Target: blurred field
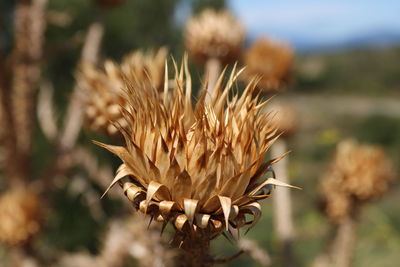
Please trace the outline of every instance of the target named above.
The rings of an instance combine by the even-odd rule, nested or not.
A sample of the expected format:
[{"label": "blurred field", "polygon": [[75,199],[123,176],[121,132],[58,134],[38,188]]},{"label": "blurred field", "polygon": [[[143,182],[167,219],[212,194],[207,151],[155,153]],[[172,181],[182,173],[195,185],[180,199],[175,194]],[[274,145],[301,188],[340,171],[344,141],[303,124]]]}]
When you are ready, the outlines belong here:
[{"label": "blurred field", "polygon": [[300,91],[314,93],[334,93],[348,96],[355,95],[360,96],[383,97],[398,97],[399,91],[399,84],[398,75],[400,67],[397,61],[400,55],[400,48],[389,46],[388,47],[352,48],[346,50],[342,48],[339,51],[311,52],[304,55],[299,55],[297,62],[298,80],[296,91]]}]

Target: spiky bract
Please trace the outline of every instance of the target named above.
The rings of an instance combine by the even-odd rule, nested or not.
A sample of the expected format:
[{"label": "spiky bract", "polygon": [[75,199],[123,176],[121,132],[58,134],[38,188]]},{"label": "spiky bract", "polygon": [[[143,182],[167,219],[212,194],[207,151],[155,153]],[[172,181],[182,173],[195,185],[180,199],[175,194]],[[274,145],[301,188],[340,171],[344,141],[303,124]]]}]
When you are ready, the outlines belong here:
[{"label": "spiky bract", "polygon": [[376,199],[383,195],[388,190],[388,184],[393,177],[391,165],[382,148],[370,145],[361,145],[352,140],[345,140],[338,144],[336,151],[329,170],[325,175],[321,185],[322,193],[326,204],[325,211],[330,219],[337,222],[342,220],[354,211],[355,206],[365,201]]},{"label": "spiky bract", "polygon": [[[127,107],[122,114],[128,123],[128,127],[120,129],[125,138],[126,147],[98,144],[120,157],[123,163],[119,168],[116,176],[110,187],[119,182],[125,193],[137,209],[166,224],[170,221],[177,230],[178,243],[191,235],[196,234],[211,239],[225,230],[238,229],[245,225],[254,225],[260,216],[261,210],[258,200],[263,199],[270,195],[262,190],[272,184],[286,185],[272,178],[261,180],[262,176],[277,159],[264,162],[267,151],[277,137],[276,130],[267,114],[260,111],[264,103],[259,103],[258,99],[253,97],[255,85],[252,81],[241,96],[235,95],[230,99],[229,94],[239,73],[234,69],[228,77],[224,71],[217,82],[209,101],[205,103],[206,89],[202,93],[194,108],[192,102],[191,89],[191,76],[185,63],[179,71],[175,68],[175,86],[172,91],[165,85],[162,99],[157,90],[143,90],[140,85],[133,82],[127,82]],[[247,221],[246,214],[253,215],[253,220]],[[122,182],[123,177],[128,177],[128,181]],[[223,83],[223,78],[228,78],[227,82]]]},{"label": "spiky bract", "polygon": [[141,85],[142,90],[148,90],[149,87],[159,90],[163,87],[164,64],[166,57],[168,51],[164,48],[160,48],[156,54],[151,52],[146,54],[140,51],[133,52],[124,58],[121,65],[116,64],[111,61],[106,61],[104,65],[104,70],[99,70],[94,66],[86,64],[82,66],[82,70],[78,77],[79,85],[84,89],[85,93],[84,101],[86,105],[85,116],[87,123],[91,129],[97,132],[105,133],[111,136],[115,136],[119,134],[116,128],[110,121],[117,122],[122,126],[126,126],[126,122],[120,111],[120,106],[125,106],[126,102],[121,95],[125,79],[134,80]]},{"label": "spiky bract", "polygon": [[255,76],[262,77],[257,85],[259,90],[265,92],[282,90],[287,83],[292,66],[293,56],[293,51],[287,44],[266,38],[263,38],[256,41],[245,54],[244,61],[246,68],[243,74],[244,80],[249,81]]},{"label": "spiky bract", "polygon": [[211,9],[205,9],[202,13],[195,17],[192,17],[187,23],[185,31],[185,45],[193,58],[199,62],[204,62],[210,58],[215,58],[219,60],[223,63],[229,63],[237,60],[241,52],[243,43],[245,36],[245,31],[240,21],[227,11],[215,11]]}]

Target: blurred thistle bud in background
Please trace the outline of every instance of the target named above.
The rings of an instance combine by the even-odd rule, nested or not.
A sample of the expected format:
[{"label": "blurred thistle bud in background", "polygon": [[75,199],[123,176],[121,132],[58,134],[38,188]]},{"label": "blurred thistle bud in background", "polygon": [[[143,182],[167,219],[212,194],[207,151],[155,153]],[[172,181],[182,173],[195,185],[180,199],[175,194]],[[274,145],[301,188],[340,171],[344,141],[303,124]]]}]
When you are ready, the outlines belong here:
[{"label": "blurred thistle bud in background", "polygon": [[200,63],[205,63],[209,58],[214,58],[225,64],[237,61],[242,51],[242,48],[245,37],[245,30],[241,22],[237,19],[227,10],[221,11],[215,11],[211,9],[206,9],[197,16],[190,18],[186,25],[184,36],[186,49],[188,50],[193,59]]},{"label": "blurred thistle bud in background", "polygon": [[81,69],[78,75],[78,79],[79,85],[84,91],[83,101],[85,102],[85,117],[87,124],[93,131],[107,134],[112,137],[120,136],[118,130],[111,122],[117,123],[123,127],[127,126],[127,122],[120,112],[120,106],[124,107],[126,103],[125,99],[122,97],[125,80],[133,80],[145,90],[149,90],[149,87],[161,90],[163,85],[164,64],[167,54],[167,48],[162,48],[155,52],[149,52],[135,51],[125,57],[120,65],[108,60],[104,64],[104,69],[99,69],[91,64],[84,64]]},{"label": "blurred thistle bud in background", "polygon": [[22,187],[16,187],[4,193],[0,197],[0,212],[1,216],[0,225],[0,241],[7,245],[13,246],[14,245],[23,245],[34,235],[39,232],[42,218],[44,214],[43,210],[44,208],[43,204],[38,195],[28,188]]},{"label": "blurred thistle bud in background", "polygon": [[330,167],[321,183],[322,196],[325,200],[325,211],[328,217],[333,221],[338,222],[353,214],[358,206],[364,202],[374,200],[382,196],[388,190],[388,186],[394,175],[391,163],[385,154],[383,149],[377,146],[367,145],[361,145],[352,140],[344,140],[337,145],[337,148]]},{"label": "blurred thistle bud in background", "polygon": [[261,77],[256,87],[261,91],[265,93],[284,90],[287,84],[292,68],[294,54],[293,50],[290,46],[283,42],[265,38],[263,38],[255,41],[245,53],[243,62],[246,67],[242,77],[247,82],[255,76]]}]

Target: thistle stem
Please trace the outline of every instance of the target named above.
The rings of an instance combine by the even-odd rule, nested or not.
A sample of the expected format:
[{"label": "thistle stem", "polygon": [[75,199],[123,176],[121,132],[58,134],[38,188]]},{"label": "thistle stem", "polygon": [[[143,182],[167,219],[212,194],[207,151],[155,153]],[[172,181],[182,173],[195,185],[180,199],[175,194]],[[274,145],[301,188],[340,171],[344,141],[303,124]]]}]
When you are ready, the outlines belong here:
[{"label": "thistle stem", "polygon": [[212,258],[209,253],[210,245],[210,240],[206,238],[198,236],[191,236],[193,237],[186,238],[182,246],[182,251],[178,259],[178,266],[187,267],[205,267],[212,266],[213,262]]},{"label": "thistle stem", "polygon": [[[282,254],[285,257],[284,262],[284,266],[291,266],[293,263],[293,255],[292,251],[294,231],[292,213],[292,206],[290,192],[287,188],[278,187],[274,190],[272,200],[273,198],[274,214],[275,214],[274,219],[275,228],[279,239],[282,243]],[[274,169],[279,180],[285,183],[288,183],[288,175],[287,171],[288,167],[288,157],[284,157],[278,162],[274,165]],[[274,158],[278,157],[287,152],[286,140],[277,140],[273,145],[271,149],[272,157]]]},{"label": "thistle stem", "polygon": [[356,243],[357,222],[356,217],[358,215],[350,215],[341,222],[339,224],[332,232],[332,234],[328,240],[327,243],[326,249],[314,260],[313,267],[347,267],[351,266],[354,258],[354,251]]},{"label": "thistle stem", "polygon": [[4,170],[4,176],[9,178],[8,181],[10,184],[10,186],[17,186],[22,181],[11,177],[16,177],[17,170],[15,170],[19,167],[15,163],[16,154],[15,149],[15,135],[13,129],[13,124],[12,111],[9,99],[8,80],[7,78],[11,76],[8,64],[4,63],[1,67],[0,72],[0,134],[0,145],[3,150],[2,153],[3,153],[4,161],[1,166]]},{"label": "thistle stem", "polygon": [[344,267],[351,267],[354,256],[354,252],[356,241],[356,222],[354,217],[350,216],[339,224],[336,237],[333,243],[332,252],[332,258],[333,266]]},{"label": "thistle stem", "polygon": [[[68,157],[76,144],[82,126],[83,118],[83,110],[81,98],[82,93],[79,86],[75,84],[73,91],[71,100],[68,105],[65,119],[63,127],[59,134],[56,154],[50,167],[43,176],[44,185],[48,188],[52,186],[52,180],[57,174],[65,172],[70,166],[66,164]],[[101,13],[96,20],[96,21],[91,24],[86,35],[81,54],[80,63],[85,63],[96,64],[97,62],[101,43],[104,33],[104,27],[101,21]]]},{"label": "thistle stem", "polygon": [[16,165],[13,181],[19,180],[23,182],[27,182],[29,178],[30,168],[29,164],[32,151],[31,147],[34,124],[34,114],[36,90],[41,74],[40,61],[42,57],[42,51],[44,40],[44,34],[46,27],[45,13],[47,6],[47,0],[34,0],[30,1],[18,1],[16,5],[14,34],[15,38],[13,55],[12,74],[12,92],[11,96],[12,108],[12,125],[15,137],[9,142],[15,142],[15,156],[12,165]]},{"label": "thistle stem", "polygon": [[[75,144],[79,134],[82,124],[82,120],[83,111],[79,85],[75,85],[73,92],[73,96],[68,106],[65,123],[60,139],[60,144],[61,150],[68,150],[72,148]],[[104,27],[102,23],[100,18],[93,22],[90,26],[87,33],[83,47],[80,62],[85,63],[96,64],[98,59],[99,50],[104,33]]]},{"label": "thistle stem", "polygon": [[221,62],[216,58],[209,58],[206,63],[205,68],[205,72],[207,84],[207,91],[206,102],[210,102],[209,101],[213,92],[213,90],[220,74],[221,70]]},{"label": "thistle stem", "polygon": [[39,262],[32,256],[34,255],[29,255],[28,250],[28,249],[21,247],[13,247],[9,252],[9,257],[8,262],[9,266],[20,267],[36,267],[40,266]]}]

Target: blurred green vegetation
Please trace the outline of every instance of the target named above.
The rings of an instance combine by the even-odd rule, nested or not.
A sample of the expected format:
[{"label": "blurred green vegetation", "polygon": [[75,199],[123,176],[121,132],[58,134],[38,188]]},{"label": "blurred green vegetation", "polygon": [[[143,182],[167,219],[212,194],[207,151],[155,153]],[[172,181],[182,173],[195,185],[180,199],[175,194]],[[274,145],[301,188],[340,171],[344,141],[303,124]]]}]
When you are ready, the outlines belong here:
[{"label": "blurred green vegetation", "polygon": [[324,53],[318,52],[314,54],[310,53],[299,56],[296,63],[297,79],[295,86],[296,90],[303,92],[334,93],[349,95],[355,95],[360,94],[374,96],[382,96],[386,95],[395,96],[399,96],[400,80],[399,76],[400,70],[400,47],[390,47],[388,48],[365,48],[340,51],[329,51]]},{"label": "blurred green vegetation", "polygon": [[387,117],[379,115],[372,115],[359,123],[355,131],[355,135],[357,136],[360,141],[365,142],[377,144],[384,146],[388,149],[392,150],[396,152],[400,153],[400,119],[393,117]]}]

